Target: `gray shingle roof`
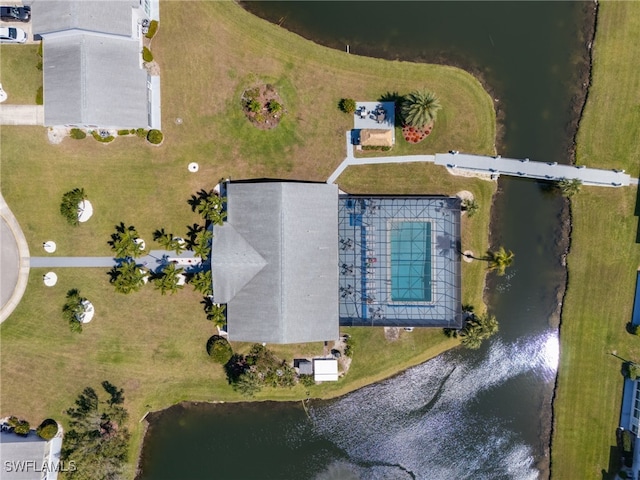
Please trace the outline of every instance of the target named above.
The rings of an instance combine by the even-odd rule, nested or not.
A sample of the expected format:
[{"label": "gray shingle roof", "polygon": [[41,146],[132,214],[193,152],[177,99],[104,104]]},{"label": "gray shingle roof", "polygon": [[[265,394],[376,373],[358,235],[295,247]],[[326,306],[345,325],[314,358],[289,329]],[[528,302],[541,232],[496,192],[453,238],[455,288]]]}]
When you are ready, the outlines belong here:
[{"label": "gray shingle roof", "polygon": [[51,0],[33,0],[32,11],[33,33],[39,35],[67,30],[76,29],[131,37],[133,28],[132,21],[132,8],[139,7],[139,2],[135,0],[112,0],[106,1],[84,0],[65,1]]},{"label": "gray shingle roof", "polygon": [[337,215],[338,191],[336,185],[275,182],[260,183],[232,183],[228,185],[227,196],[228,221],[221,227],[215,227],[212,254],[214,301],[227,304],[228,331],[230,340],[275,343],[295,343],[330,340],[338,338],[338,229]]},{"label": "gray shingle roof", "polygon": [[71,124],[126,128],[144,127],[148,125],[148,113],[147,74],[140,66],[139,44],[136,40],[87,34],[73,34],[73,35],[48,38],[44,44],[43,56],[45,117],[45,125],[60,125]]},{"label": "gray shingle roof", "polygon": [[[38,480],[42,478],[42,468],[44,460],[45,450],[47,443],[33,432],[32,432],[25,438],[14,433],[0,432],[0,462],[2,470],[2,480]],[[18,462],[22,462],[22,466],[27,462],[36,462],[30,464],[29,468],[23,467],[21,470],[18,466]],[[10,471],[6,468],[11,467]]]}]

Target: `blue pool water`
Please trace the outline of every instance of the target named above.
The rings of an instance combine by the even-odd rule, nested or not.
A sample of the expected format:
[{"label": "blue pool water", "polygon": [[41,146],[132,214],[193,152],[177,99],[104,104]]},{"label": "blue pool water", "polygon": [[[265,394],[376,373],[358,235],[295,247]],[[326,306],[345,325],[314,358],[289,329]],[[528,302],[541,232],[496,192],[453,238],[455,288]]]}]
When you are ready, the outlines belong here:
[{"label": "blue pool water", "polygon": [[431,285],[431,222],[409,221],[411,222],[396,222],[392,223],[390,243],[391,253],[391,297],[394,302],[431,302],[432,298]]}]

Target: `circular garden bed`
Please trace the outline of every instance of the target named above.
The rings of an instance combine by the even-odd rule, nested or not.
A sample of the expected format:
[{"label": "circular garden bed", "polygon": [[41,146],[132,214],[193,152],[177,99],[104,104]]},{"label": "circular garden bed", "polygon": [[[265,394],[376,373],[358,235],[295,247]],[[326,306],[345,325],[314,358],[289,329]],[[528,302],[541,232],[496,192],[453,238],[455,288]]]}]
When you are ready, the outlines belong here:
[{"label": "circular garden bed", "polygon": [[285,111],[281,100],[278,93],[273,85],[269,84],[262,84],[248,89],[243,92],[241,101],[243,111],[250,122],[258,128],[266,130],[275,128],[280,122]]}]

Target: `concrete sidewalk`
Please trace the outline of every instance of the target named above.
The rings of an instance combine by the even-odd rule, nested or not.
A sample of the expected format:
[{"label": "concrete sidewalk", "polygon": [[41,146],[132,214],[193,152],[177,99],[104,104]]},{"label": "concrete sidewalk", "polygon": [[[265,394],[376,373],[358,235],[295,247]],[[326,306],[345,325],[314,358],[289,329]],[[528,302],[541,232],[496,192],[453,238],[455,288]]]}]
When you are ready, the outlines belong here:
[{"label": "concrete sidewalk", "polygon": [[44,106],[40,105],[10,105],[0,104],[0,125],[44,125]]}]

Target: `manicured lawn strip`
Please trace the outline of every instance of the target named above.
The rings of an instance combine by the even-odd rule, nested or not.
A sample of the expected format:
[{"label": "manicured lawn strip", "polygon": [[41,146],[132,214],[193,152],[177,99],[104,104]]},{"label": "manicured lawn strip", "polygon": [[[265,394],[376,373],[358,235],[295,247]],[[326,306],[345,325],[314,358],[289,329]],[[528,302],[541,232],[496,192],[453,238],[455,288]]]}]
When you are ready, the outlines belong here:
[{"label": "manicured lawn strip", "polygon": [[[0,131],[2,172],[1,191],[21,224],[33,255],[43,255],[42,241],[52,239],[58,243],[57,255],[111,255],[107,243],[116,223],[132,224],[152,248],[151,232],[160,227],[179,234],[199,219],[185,203],[199,188],[210,189],[222,176],[234,179],[263,177],[325,180],[345,156],[344,131],[351,127],[351,117],[338,112],[337,101],[345,95],[369,100],[391,90],[405,92],[426,86],[437,91],[447,113],[438,127],[442,139],[415,147],[414,154],[452,149],[446,138],[454,138],[459,150],[492,153],[495,132],[493,104],[478,82],[460,69],[367,59],[320,47],[256,18],[230,2],[192,2],[187,10],[178,2],[163,3],[163,23],[152,49],[162,68],[163,130],[166,142],[158,149],[133,136],[102,145],[90,138],[50,146],[45,129],[32,127],[3,127]],[[158,410],[180,401],[243,400],[227,384],[221,367],[208,360],[204,346],[214,327],[204,319],[199,297],[189,287],[175,295],[163,297],[150,286],[131,296],[116,295],[104,269],[56,269],[60,279],[55,289],[44,289],[41,270],[33,270],[24,299],[12,316],[0,327],[2,384],[0,395],[1,413],[21,415],[36,423],[49,416],[65,421],[62,413],[86,385],[97,386],[105,379],[124,389],[134,437],[129,471],[131,478],[143,432],[138,421],[147,410]],[[351,374],[337,384],[311,387],[310,396],[333,396],[385,377],[427,359],[456,344],[437,331],[402,332],[395,344],[384,341],[382,329],[351,329],[357,343]],[[242,90],[257,81],[273,83],[280,93],[288,115],[276,130],[258,132],[243,117],[238,104]],[[430,185],[447,185],[447,192],[469,189],[481,196],[482,211],[468,223],[486,243],[489,200],[494,184],[451,178],[444,170],[412,173],[412,184],[396,181],[394,193],[429,192]],[[60,314],[66,291],[75,286],[95,304],[97,315],[80,336],[72,335]],[[62,194],[75,187],[83,187],[94,205],[94,218],[78,228],[68,226],[58,211]],[[276,352],[289,360],[299,354],[322,354],[322,344],[277,347]],[[292,390],[264,391],[257,398],[284,399],[307,398],[306,390],[301,386]],[[376,171],[360,174],[357,185],[371,193],[382,185]],[[481,301],[482,274],[473,285],[464,284]],[[194,160],[201,165],[198,174],[188,173],[186,165]],[[405,167],[397,167],[386,174],[402,173]],[[196,35],[183,35],[186,27]]]},{"label": "manicured lawn strip", "polygon": [[577,140],[579,145],[577,163],[596,167],[624,169],[634,177],[640,176],[640,108],[640,76],[637,69],[640,64],[640,50],[637,45],[640,40],[640,6],[635,2],[601,2],[598,18],[597,33],[594,45],[593,80]]},{"label": "manicured lawn strip", "polygon": [[11,45],[5,44],[0,46],[0,82],[4,91],[7,93],[8,97],[5,104],[36,104],[36,95],[38,88],[43,85],[43,75],[42,70],[38,70],[37,65],[43,59],[37,54],[39,45]]},{"label": "manicured lawn strip", "polygon": [[[573,225],[571,253],[568,258],[569,280],[560,334],[561,350],[557,392],[554,404],[555,422],[551,454],[553,478],[613,478],[615,472],[609,472],[610,448],[615,445],[615,430],[619,424],[623,379],[620,372],[622,362],[609,354],[615,350],[621,358],[640,361],[640,345],[637,338],[625,332],[625,326],[631,319],[636,280],[636,271],[640,263],[640,247],[636,242],[638,220],[636,210],[637,188],[605,189],[585,188],[573,201]],[[624,168],[634,176],[638,176],[637,113],[630,105],[637,105],[639,83],[637,46],[640,41],[640,4],[629,2],[604,2],[600,7],[594,54],[593,84],[578,138],[577,162],[601,167]]]}]

